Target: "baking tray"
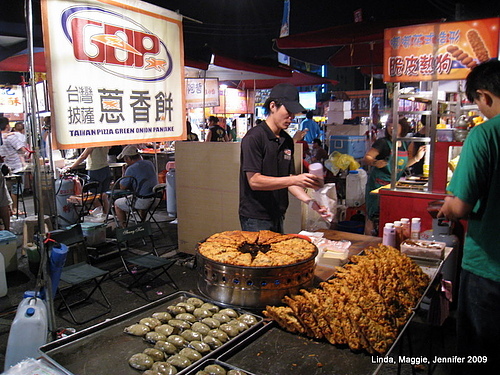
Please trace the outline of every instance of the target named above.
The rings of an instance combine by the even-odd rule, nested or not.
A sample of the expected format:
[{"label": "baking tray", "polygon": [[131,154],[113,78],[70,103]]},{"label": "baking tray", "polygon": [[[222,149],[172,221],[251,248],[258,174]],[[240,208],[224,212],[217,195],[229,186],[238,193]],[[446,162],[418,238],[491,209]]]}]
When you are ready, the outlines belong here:
[{"label": "baking tray", "polygon": [[385,355],[370,354],[364,351],[354,352],[346,346],[333,345],[326,341],[313,339],[286,331],[280,328],[278,324],[273,321],[264,323],[260,328],[217,358],[218,360],[240,368],[244,371],[257,375],[280,374],[309,375],[358,375],[377,374],[383,366],[383,358],[391,355],[401,340],[415,314],[413,311],[407,322],[401,329],[396,339]]},{"label": "baking tray", "polygon": [[218,365],[222,367],[227,371],[232,370],[238,370],[242,371],[247,375],[257,375],[248,371],[227,363],[223,361],[221,361],[217,359],[207,359],[202,361],[202,362],[198,364],[188,372],[187,371],[186,375],[196,375],[198,371],[199,371],[203,370],[206,366],[216,364],[214,365]]},{"label": "baking tray", "polygon": [[[197,295],[181,291],[170,295],[151,303],[106,321],[85,329],[67,337],[48,343],[40,348],[43,357],[60,369],[67,375],[107,375],[111,374],[130,375],[135,375],[139,373],[127,364],[130,356],[152,346],[139,337],[133,336],[123,333],[124,328],[157,311],[161,311],[162,307],[184,301],[191,297],[195,297],[222,307],[219,303]],[[263,318],[244,309],[235,309],[239,314],[247,313],[257,317],[258,323],[227,342],[187,368],[177,374],[185,374],[200,361],[207,358],[214,358],[259,328],[263,323]]]},{"label": "baking tray", "polygon": [[285,331],[275,321],[265,321],[261,327],[231,348],[220,355],[217,359],[224,362],[238,367],[245,371],[258,375],[277,374],[331,375],[342,374],[354,375],[359,374],[377,374],[384,365],[383,357],[391,356],[400,343],[420,304],[423,297],[428,291],[442,267],[443,260],[427,259],[415,259],[415,261],[430,278],[428,286],[410,314],[405,324],[400,330],[395,340],[385,355],[372,355],[364,351],[354,352],[346,346],[333,345],[324,340],[316,340],[303,336]]}]

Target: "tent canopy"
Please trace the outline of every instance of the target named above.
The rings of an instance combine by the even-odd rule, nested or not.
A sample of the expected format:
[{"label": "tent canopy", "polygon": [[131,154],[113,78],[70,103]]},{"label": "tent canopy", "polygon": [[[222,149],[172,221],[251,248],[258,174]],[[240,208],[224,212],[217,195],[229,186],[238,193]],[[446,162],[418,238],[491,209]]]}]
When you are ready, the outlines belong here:
[{"label": "tent canopy", "polygon": [[[1,61],[0,62],[0,71],[17,72],[25,72],[29,71],[29,60],[28,51],[25,49],[20,52]],[[34,47],[34,70],[37,72],[46,72],[45,58],[44,49],[39,47]]]},{"label": "tent canopy", "polygon": [[[423,19],[413,20],[391,20],[368,22],[361,22],[331,27],[319,30],[296,34],[276,39],[274,45],[275,50],[302,61],[324,66],[328,61],[332,66],[343,67],[372,66],[383,66],[383,51],[384,29],[433,22],[437,20]],[[370,53],[371,46],[375,49]]]}]

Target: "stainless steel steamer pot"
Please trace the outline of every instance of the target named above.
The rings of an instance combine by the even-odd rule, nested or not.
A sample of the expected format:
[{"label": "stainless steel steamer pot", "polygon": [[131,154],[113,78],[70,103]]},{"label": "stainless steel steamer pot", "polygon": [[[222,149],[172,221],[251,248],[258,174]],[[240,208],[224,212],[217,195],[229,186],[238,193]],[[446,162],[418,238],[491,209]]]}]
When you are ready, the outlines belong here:
[{"label": "stainless steel steamer pot", "polygon": [[311,286],[314,278],[316,250],[315,254],[310,258],[294,264],[274,267],[252,267],[231,265],[215,261],[197,253],[198,288],[202,294],[218,302],[229,305],[251,308],[259,308],[268,305],[278,305],[285,295],[298,293],[299,289]]}]

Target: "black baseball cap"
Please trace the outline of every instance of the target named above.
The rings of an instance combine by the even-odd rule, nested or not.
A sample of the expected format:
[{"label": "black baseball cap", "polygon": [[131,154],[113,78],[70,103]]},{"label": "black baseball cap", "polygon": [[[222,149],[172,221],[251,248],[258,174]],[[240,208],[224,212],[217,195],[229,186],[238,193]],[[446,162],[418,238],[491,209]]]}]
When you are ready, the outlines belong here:
[{"label": "black baseball cap", "polygon": [[285,83],[280,83],[273,87],[269,97],[270,99],[278,101],[283,104],[288,111],[295,114],[300,113],[306,112],[306,109],[300,104],[299,99],[299,93],[296,87],[291,84]]}]

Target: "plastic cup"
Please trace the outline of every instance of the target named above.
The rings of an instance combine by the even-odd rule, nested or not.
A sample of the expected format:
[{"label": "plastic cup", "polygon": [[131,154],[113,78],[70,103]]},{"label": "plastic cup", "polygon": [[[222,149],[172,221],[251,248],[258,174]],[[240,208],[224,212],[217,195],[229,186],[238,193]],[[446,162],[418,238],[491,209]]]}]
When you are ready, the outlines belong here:
[{"label": "plastic cup", "polygon": [[324,178],[323,165],[320,163],[313,163],[309,165],[309,173],[310,173],[316,176],[320,179],[320,187],[322,187],[324,183]]}]

